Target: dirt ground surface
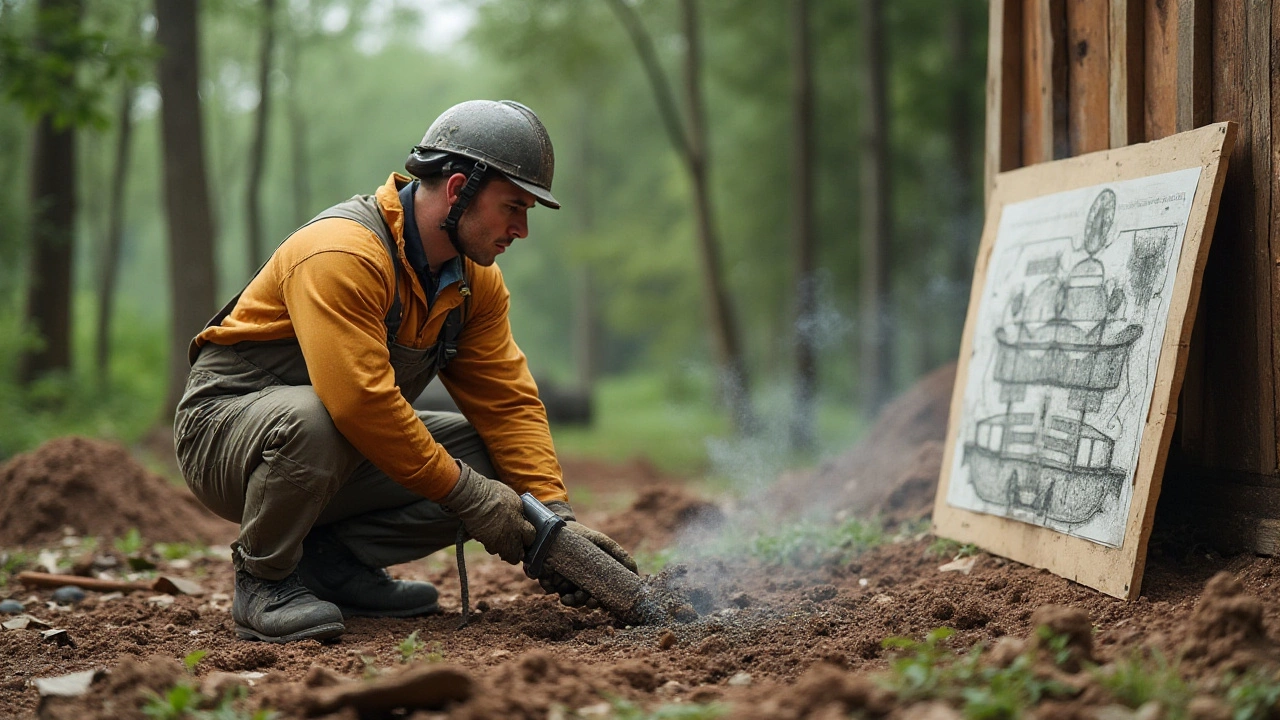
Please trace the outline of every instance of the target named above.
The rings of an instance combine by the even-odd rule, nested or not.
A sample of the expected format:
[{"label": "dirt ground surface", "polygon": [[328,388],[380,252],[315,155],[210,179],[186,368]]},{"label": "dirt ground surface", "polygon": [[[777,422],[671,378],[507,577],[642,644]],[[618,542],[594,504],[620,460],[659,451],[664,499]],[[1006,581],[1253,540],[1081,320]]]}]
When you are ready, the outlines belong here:
[{"label": "dirt ground surface", "polygon": [[[441,591],[441,615],[408,619],[348,618],[346,634],[335,642],[273,645],[235,640],[229,610],[234,579],[225,547],[235,528],[202,513],[180,489],[142,468],[121,447],[79,439],[60,439],[0,466],[0,540],[6,572],[53,569],[114,578],[172,576],[199,583],[200,594],[88,592],[79,602],[56,602],[53,588],[29,587],[9,576],[0,597],[22,603],[20,614],[0,615],[0,622],[27,626],[0,629],[0,718],[145,718],[144,707],[175,686],[192,686],[207,710],[229,693],[239,717],[269,707],[281,718],[557,718],[620,717],[629,702],[644,709],[714,703],[731,718],[958,717],[959,702],[927,703],[884,683],[898,653],[881,645],[890,636],[921,638],[938,627],[956,630],[939,645],[960,652],[982,644],[991,667],[1015,667],[1015,657],[1032,658],[1035,674],[1067,688],[1042,699],[1032,712],[1041,718],[1161,718],[1159,712],[1136,713],[1102,685],[1094,666],[1115,667],[1137,652],[1181,659],[1183,678],[1202,683],[1250,668],[1275,668],[1280,657],[1280,562],[1252,556],[1222,557],[1164,535],[1154,540],[1140,600],[1124,603],[1040,570],[981,553],[961,559],[961,571],[940,570],[954,559],[920,528],[933,491],[919,479],[928,475],[928,450],[946,416],[922,393],[899,400],[884,418],[920,429],[874,471],[895,481],[871,491],[855,457],[866,445],[812,473],[784,478],[781,495],[826,491],[850,508],[910,520],[893,540],[855,556],[804,567],[768,564],[753,555],[732,553],[670,565],[663,575],[684,590],[699,615],[690,621],[630,628],[601,611],[564,608],[520,572],[479,552],[467,552],[473,623],[460,629],[459,575],[451,554],[391,568],[394,576],[433,581]],[[565,459],[566,482],[592,501],[581,519],[628,545],[654,551],[691,542],[684,528],[713,529],[734,521],[722,503],[701,497],[641,460],[620,464]],[[84,671],[87,688],[64,698],[36,681]],[[1230,718],[1225,702],[1204,693],[1191,702],[1191,718]],[[177,553],[151,542],[209,543],[207,552]],[[141,550],[113,543],[134,526],[148,541]],[[129,576],[128,558],[146,555],[157,568]],[[189,672],[182,661],[196,651],[206,652]]]}]

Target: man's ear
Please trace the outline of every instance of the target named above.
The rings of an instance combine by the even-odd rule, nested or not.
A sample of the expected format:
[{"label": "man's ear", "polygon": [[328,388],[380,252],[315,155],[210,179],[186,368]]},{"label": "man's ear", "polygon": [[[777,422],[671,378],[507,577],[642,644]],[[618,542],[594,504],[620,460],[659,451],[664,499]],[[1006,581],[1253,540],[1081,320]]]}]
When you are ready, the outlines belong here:
[{"label": "man's ear", "polygon": [[451,206],[457,201],[461,190],[467,182],[468,176],[461,173],[455,173],[446,180],[446,197],[447,203]]}]

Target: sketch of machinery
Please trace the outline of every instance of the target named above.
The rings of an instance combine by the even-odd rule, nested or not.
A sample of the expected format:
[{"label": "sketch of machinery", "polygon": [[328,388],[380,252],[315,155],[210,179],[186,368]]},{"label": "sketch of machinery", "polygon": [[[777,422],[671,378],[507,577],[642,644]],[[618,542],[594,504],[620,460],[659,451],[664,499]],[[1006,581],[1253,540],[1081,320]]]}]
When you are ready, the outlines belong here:
[{"label": "sketch of machinery", "polygon": [[1112,429],[1112,436],[1095,426],[1095,416],[1113,417],[1133,346],[1145,327],[1124,318],[1130,300],[1142,319],[1152,297],[1159,295],[1178,225],[1119,231],[1114,238],[1130,246],[1126,284],[1108,278],[1107,268],[1097,256],[1109,243],[1116,210],[1116,193],[1106,188],[1092,202],[1081,238],[1062,238],[1042,245],[1063,248],[1069,240],[1077,258],[1082,250],[1085,256],[1063,273],[1064,249],[1055,255],[1030,259],[1025,266],[1026,285],[1012,297],[994,334],[995,352],[989,379],[998,385],[1003,413],[977,420],[974,437],[964,445],[963,462],[969,466],[969,478],[979,499],[1002,508],[1001,514],[1034,523],[1073,526],[1087,522],[1101,512],[1108,498],[1118,499],[1131,469],[1113,463],[1116,440],[1124,429]]}]

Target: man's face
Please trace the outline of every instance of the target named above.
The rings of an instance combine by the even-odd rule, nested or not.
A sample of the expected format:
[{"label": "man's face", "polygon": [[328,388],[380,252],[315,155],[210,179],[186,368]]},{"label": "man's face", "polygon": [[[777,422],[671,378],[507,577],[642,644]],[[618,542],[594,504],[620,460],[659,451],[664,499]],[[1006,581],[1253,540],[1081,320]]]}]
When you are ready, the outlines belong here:
[{"label": "man's face", "polygon": [[488,182],[472,201],[463,214],[458,227],[458,238],[462,253],[478,265],[487,267],[493,264],[497,256],[506,250],[516,238],[524,238],[528,235],[527,212],[535,204],[535,197],[504,178],[498,177]]}]

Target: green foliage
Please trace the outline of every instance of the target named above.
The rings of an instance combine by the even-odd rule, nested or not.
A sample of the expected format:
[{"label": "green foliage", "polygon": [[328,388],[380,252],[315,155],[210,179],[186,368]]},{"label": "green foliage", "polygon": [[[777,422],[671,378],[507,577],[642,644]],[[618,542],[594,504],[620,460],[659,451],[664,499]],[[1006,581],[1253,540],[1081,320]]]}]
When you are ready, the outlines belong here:
[{"label": "green foliage", "polygon": [[835,524],[805,522],[783,525],[762,531],[750,539],[747,548],[748,554],[768,564],[813,567],[834,563],[844,563],[884,541],[883,527],[877,522],[851,518]]},{"label": "green foliage", "polygon": [[151,547],[154,551],[166,560],[172,560],[183,559],[204,554],[205,550],[203,546],[196,544],[181,542],[174,543],[156,543]]},{"label": "green foliage", "polygon": [[419,631],[416,630],[411,633],[396,646],[401,656],[401,662],[405,664],[412,662],[420,651],[424,648],[424,644],[419,638]]},{"label": "green foliage", "polygon": [[11,100],[22,105],[30,117],[51,116],[56,127],[89,125],[101,128],[106,126],[108,119],[102,108],[105,88],[114,77],[123,74],[137,74],[145,61],[154,57],[145,44],[136,40],[137,29],[93,27],[70,2],[61,6],[28,8],[30,17],[21,17],[11,0],[6,0],[0,10],[7,22],[0,22],[0,91]]},{"label": "green foliage", "polygon": [[238,707],[247,696],[247,689],[242,686],[236,686],[227,690],[221,697],[215,699],[204,695],[188,682],[179,682],[162,694],[147,691],[148,700],[142,708],[143,714],[153,720],[275,720],[278,716],[277,712],[264,708],[251,713]]},{"label": "green foliage", "polygon": [[728,711],[727,707],[717,704],[667,704],[648,711],[636,704],[621,698],[610,698],[611,712],[610,719],[615,720],[710,720],[721,717]]},{"label": "green foliage", "polygon": [[1105,688],[1120,702],[1131,708],[1137,708],[1149,701],[1158,700],[1168,708],[1168,717],[1172,719],[1185,716],[1185,707],[1195,693],[1195,688],[1181,677],[1176,662],[1170,663],[1159,650],[1153,649],[1147,654],[1135,652],[1105,668],[1094,671],[1100,684]]},{"label": "green foliage", "polygon": [[192,652],[183,657],[183,662],[184,666],[189,674],[194,674],[195,669],[198,665],[207,655],[209,651],[201,649]]},{"label": "green foliage", "polygon": [[1280,679],[1274,670],[1269,672],[1254,667],[1241,675],[1224,677],[1222,684],[1226,686],[1225,699],[1232,709],[1232,720],[1263,720],[1276,716],[1280,703]]},{"label": "green foliage", "polygon": [[27,553],[17,550],[0,553],[0,586],[7,585],[11,577],[24,569],[30,565],[31,558]]},{"label": "green foliage", "polygon": [[678,550],[672,547],[655,550],[650,550],[642,548],[631,554],[636,562],[641,574],[656,574],[661,572],[664,568],[678,557]]},{"label": "green foliage", "polygon": [[162,695],[158,695],[148,691],[149,699],[142,709],[142,713],[153,720],[182,720],[186,718],[194,717],[198,707],[203,698],[193,685],[180,681]]},{"label": "green foliage", "polygon": [[955,632],[948,627],[931,630],[921,642],[905,637],[889,637],[881,643],[887,648],[900,650],[902,654],[890,663],[890,671],[883,681],[904,702],[939,700],[958,705],[966,717],[976,720],[1012,720],[1023,716],[1029,708],[1048,697],[1062,698],[1074,694],[1075,690],[1058,681],[1039,677],[1033,670],[1033,659],[1028,653],[1017,657],[1006,668],[983,663],[981,645],[959,656],[943,644]]},{"label": "green foliage", "polygon": [[127,557],[135,557],[141,552],[144,546],[144,540],[139,530],[135,527],[131,527],[124,536],[118,537],[113,540],[113,545],[119,552]]}]

